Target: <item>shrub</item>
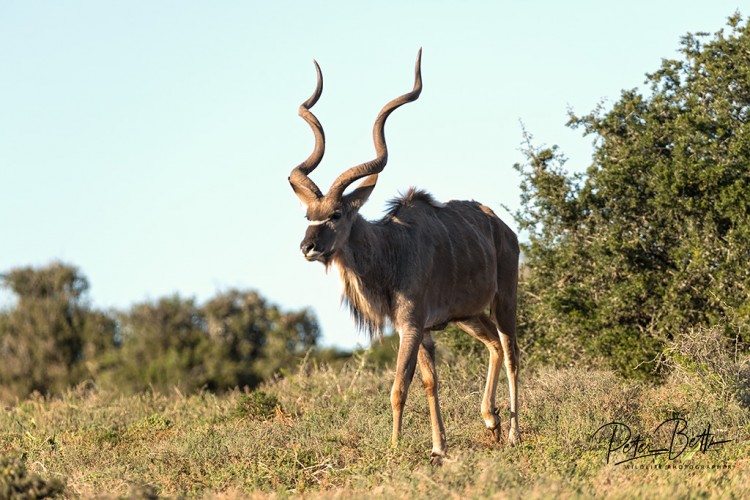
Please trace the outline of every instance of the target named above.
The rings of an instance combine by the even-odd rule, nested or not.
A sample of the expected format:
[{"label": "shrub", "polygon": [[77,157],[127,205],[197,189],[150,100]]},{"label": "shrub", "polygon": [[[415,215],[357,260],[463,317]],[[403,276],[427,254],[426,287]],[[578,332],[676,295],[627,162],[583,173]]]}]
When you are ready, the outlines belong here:
[{"label": "shrub", "polygon": [[247,418],[253,420],[267,420],[273,417],[281,406],[279,400],[274,396],[266,393],[260,390],[256,390],[247,394],[243,394],[238,400],[232,414],[235,418]]},{"label": "shrub", "polygon": [[593,162],[584,174],[570,175],[565,169],[566,159],[556,147],[535,147],[528,136],[525,163],[516,166],[522,176],[522,209],[515,214],[519,227],[529,235],[524,246],[526,277],[520,287],[522,344],[536,359],[557,364],[604,362],[619,373],[639,378],[653,375],[652,361],[672,338],[691,327],[726,326],[724,319],[734,311],[746,327],[750,316],[750,271],[747,265],[750,240],[750,136],[747,124],[750,96],[750,26],[736,14],[729,19],[728,28],[713,35],[691,33],[682,39],[681,60],[663,60],[661,67],[647,77],[651,92],[645,95],[636,89],[625,90],[609,111],[600,106],[585,116],[572,115],[569,124],[594,138]]},{"label": "shrub", "polygon": [[675,380],[687,384],[700,383],[724,399],[733,398],[746,407],[750,407],[750,356],[743,355],[738,335],[734,340],[728,339],[723,333],[723,328],[694,327],[689,329],[667,345],[661,358],[661,365]]},{"label": "shrub", "polygon": [[45,480],[36,474],[29,474],[21,457],[0,456],[0,498],[7,499],[27,500],[61,496],[64,490],[64,485],[60,480],[56,479]]}]

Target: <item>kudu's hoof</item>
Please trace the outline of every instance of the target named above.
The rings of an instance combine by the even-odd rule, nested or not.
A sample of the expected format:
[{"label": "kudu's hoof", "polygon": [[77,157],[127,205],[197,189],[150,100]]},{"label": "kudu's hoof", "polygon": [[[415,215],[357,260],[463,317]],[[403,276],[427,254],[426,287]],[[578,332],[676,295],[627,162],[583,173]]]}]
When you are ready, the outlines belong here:
[{"label": "kudu's hoof", "polygon": [[432,452],[430,456],[430,462],[433,467],[442,466],[445,455]]},{"label": "kudu's hoof", "polygon": [[499,443],[503,443],[503,438],[501,426],[501,420],[497,419],[494,427],[486,427],[487,431],[491,434],[495,442]]},{"label": "kudu's hoof", "polygon": [[508,435],[508,443],[512,446],[519,445],[521,442],[520,433],[516,430],[511,428]]}]

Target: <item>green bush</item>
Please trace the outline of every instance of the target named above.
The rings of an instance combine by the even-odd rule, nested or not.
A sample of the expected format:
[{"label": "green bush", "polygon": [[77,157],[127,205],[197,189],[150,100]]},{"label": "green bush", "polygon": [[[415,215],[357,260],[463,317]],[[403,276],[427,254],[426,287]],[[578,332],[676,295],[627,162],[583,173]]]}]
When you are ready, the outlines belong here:
[{"label": "green bush", "polygon": [[660,68],[648,76],[649,94],[627,89],[608,111],[602,105],[586,116],[571,115],[569,125],[594,138],[593,162],[585,174],[569,175],[565,169],[566,159],[557,148],[535,147],[527,136],[526,162],[516,166],[522,176],[522,205],[515,218],[526,235],[524,279],[520,288],[521,343],[531,360],[563,365],[575,362],[606,365],[627,376],[648,377],[654,373],[654,362],[669,340],[691,327],[725,328],[728,315],[740,317],[745,329],[750,321],[750,269],[747,265],[750,242],[750,131],[747,125],[750,105],[750,27],[737,15],[730,17],[728,28],[713,35],[689,34],[682,39],[681,60],[664,59]]},{"label": "green bush", "polygon": [[89,282],[76,267],[55,263],[45,267],[14,269],[0,276],[4,285],[15,294],[17,300],[12,309],[0,312],[0,400],[11,402],[35,392],[44,395],[59,395],[69,388],[84,383],[92,386],[101,385],[127,393],[147,390],[193,392],[202,390],[219,391],[240,387],[255,387],[263,380],[294,368],[299,359],[316,345],[319,335],[317,321],[309,310],[285,311],[267,301],[255,291],[229,290],[202,304],[175,296],[135,305],[127,312],[106,312],[94,310],[87,300]]},{"label": "green bush", "polygon": [[253,420],[267,420],[273,417],[277,413],[277,408],[281,410],[281,405],[278,399],[274,396],[260,390],[256,390],[240,396],[232,413],[235,418],[245,418]]},{"label": "green bush", "polygon": [[710,328],[698,327],[687,330],[668,343],[661,358],[661,365],[670,377],[682,383],[695,385],[700,383],[721,400],[733,398],[745,407],[750,408],[750,356],[742,353],[739,335],[733,339],[727,338],[719,327]]},{"label": "green bush", "polygon": [[263,380],[295,366],[308,349],[314,347],[319,336],[319,329],[315,319],[309,311],[286,312],[266,302],[258,293],[230,290],[199,306],[194,300],[175,296],[133,306],[129,312],[120,314],[121,338],[119,348],[112,352],[111,367],[104,377],[104,383],[127,392],[136,392],[150,389],[169,391],[175,388],[187,393],[203,390],[218,391],[241,387],[255,387]]},{"label": "green bush", "polygon": [[54,262],[48,266],[36,269],[28,268],[13,269],[2,276],[3,285],[14,293],[17,299],[15,307],[7,312],[0,312],[0,384],[0,400],[11,400],[37,391],[43,394],[58,393],[68,387],[98,376],[101,369],[100,356],[114,345],[115,323],[113,319],[104,314],[91,310],[87,302],[88,281],[77,268]]},{"label": "green bush", "polygon": [[57,479],[45,480],[36,474],[30,474],[26,469],[24,462],[20,457],[0,456],[0,498],[12,500],[28,500],[55,497],[62,495],[64,487],[63,483]]}]

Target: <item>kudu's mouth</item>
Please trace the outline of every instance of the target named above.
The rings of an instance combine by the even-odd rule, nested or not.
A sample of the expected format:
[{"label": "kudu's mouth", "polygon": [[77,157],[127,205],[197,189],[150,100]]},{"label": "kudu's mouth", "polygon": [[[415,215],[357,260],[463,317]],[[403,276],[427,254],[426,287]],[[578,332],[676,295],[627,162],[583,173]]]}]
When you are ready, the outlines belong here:
[{"label": "kudu's mouth", "polygon": [[313,249],[304,254],[305,260],[312,262],[317,261],[327,265],[328,261],[330,260],[331,252],[323,252]]}]

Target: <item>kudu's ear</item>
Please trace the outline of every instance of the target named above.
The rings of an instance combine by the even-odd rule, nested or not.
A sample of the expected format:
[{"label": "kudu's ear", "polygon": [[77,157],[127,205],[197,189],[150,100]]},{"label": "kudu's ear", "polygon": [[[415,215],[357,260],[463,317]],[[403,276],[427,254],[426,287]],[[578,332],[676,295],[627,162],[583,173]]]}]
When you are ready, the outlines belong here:
[{"label": "kudu's ear", "polygon": [[306,207],[318,199],[318,195],[314,192],[305,186],[301,184],[296,184],[290,180],[290,184],[295,193],[301,201]]},{"label": "kudu's ear", "polygon": [[374,174],[367,177],[350,193],[343,196],[343,201],[348,205],[357,210],[367,201],[375,186],[378,178],[378,174]]}]

